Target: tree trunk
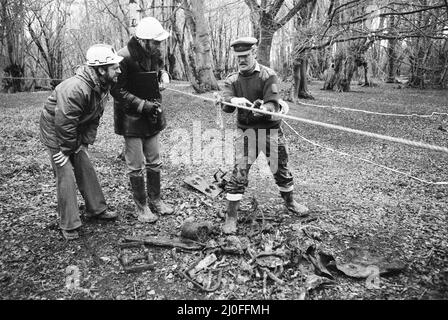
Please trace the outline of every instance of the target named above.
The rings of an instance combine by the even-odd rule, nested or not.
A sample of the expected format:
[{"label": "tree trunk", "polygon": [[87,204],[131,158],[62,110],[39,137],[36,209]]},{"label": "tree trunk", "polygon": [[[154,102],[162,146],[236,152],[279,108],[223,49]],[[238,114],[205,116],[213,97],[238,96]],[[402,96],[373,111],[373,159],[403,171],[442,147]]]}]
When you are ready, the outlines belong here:
[{"label": "tree trunk", "polygon": [[419,44],[417,48],[417,53],[409,56],[409,58],[411,66],[411,76],[408,84],[409,84],[410,87],[417,87],[423,89],[424,87],[424,73],[422,63],[421,63],[423,59],[424,54],[423,49]]},{"label": "tree trunk", "polygon": [[370,84],[369,80],[368,79],[368,64],[366,61],[363,65],[364,75],[364,82],[363,86],[369,86]]},{"label": "tree trunk", "polygon": [[[13,1],[1,0],[1,23],[2,27],[0,31],[2,31],[1,37],[3,42],[5,36],[8,61],[8,63],[4,70],[0,70],[5,72],[7,76],[20,78],[24,76],[23,49],[23,2],[22,0],[14,2]],[[4,87],[10,92],[18,92],[22,91],[24,84],[24,80],[20,79],[4,79]],[[11,8],[7,11],[7,6]],[[0,50],[1,54],[3,50]]]},{"label": "tree trunk", "polygon": [[307,77],[308,59],[304,54],[303,57],[295,60],[293,66],[293,82],[288,100],[289,101],[296,102],[297,98],[308,99],[315,99],[312,95],[308,90],[307,83],[308,85]]},{"label": "tree trunk", "polygon": [[334,75],[328,78],[324,85],[324,90],[335,90],[339,92],[346,92],[350,91],[350,85],[356,66],[355,60],[352,55],[348,55],[342,51],[337,54],[335,58],[334,67]]},{"label": "tree trunk", "polygon": [[[442,47],[444,54],[440,57],[442,65],[444,66],[440,76],[439,79],[438,86],[439,84],[442,88],[446,88],[446,80],[448,73],[448,42],[446,39]],[[447,5],[447,10],[448,10],[448,6]],[[447,12],[448,15],[448,11]]]},{"label": "tree trunk", "polygon": [[167,53],[168,57],[168,71],[172,79],[179,80],[180,78],[177,72],[176,58],[174,50],[172,51],[169,50]]},{"label": "tree trunk", "polygon": [[396,79],[395,80],[396,74],[396,68],[395,64],[396,56],[395,45],[396,39],[392,39],[388,41],[388,57],[387,76],[386,83],[394,83]]},{"label": "tree trunk", "polygon": [[322,89],[320,90],[331,90],[333,89],[333,85],[335,82],[335,74],[334,63],[332,63],[329,67],[329,68],[324,71],[323,80],[324,80],[324,84]]},{"label": "tree trunk", "polygon": [[179,50],[182,62],[187,79],[192,83],[196,82],[194,76],[193,78],[193,73],[191,69],[190,64],[188,61],[186,52],[184,44],[184,37],[177,26],[176,21],[176,16],[174,13],[171,18],[171,23],[173,32],[179,47]]},{"label": "tree trunk", "polygon": [[[129,11],[129,21],[128,23],[129,27],[129,31],[130,35],[134,35],[135,33],[135,29],[140,19],[138,10],[139,6],[136,2],[135,0],[129,0],[129,5],[128,3]],[[84,0],[86,1],[88,0]]]},{"label": "tree trunk", "polygon": [[[166,40],[167,44],[167,48],[166,52],[167,58],[168,71],[171,77],[171,79],[180,80],[182,79],[182,75],[178,69],[178,65],[176,55],[176,48],[178,43],[176,33],[174,36],[169,38]],[[176,17],[176,7],[177,3],[176,0],[170,0],[168,3],[170,9],[168,13],[170,23],[169,27],[173,34],[174,32],[174,28],[177,20]]]},{"label": "tree trunk", "polygon": [[334,75],[331,79],[327,79],[324,85],[324,90],[332,90],[334,89],[339,92],[345,92],[350,91],[350,86],[355,70],[362,65],[364,68],[364,82],[363,86],[369,86],[368,76],[367,78],[368,65],[364,55],[373,42],[373,39],[362,39],[345,44],[339,48],[334,59]]},{"label": "tree trunk", "polygon": [[[428,39],[424,38],[417,38],[415,41],[415,46],[413,46],[412,51],[409,57],[410,62],[411,66],[411,76],[408,85],[412,87],[417,87],[423,89],[425,85],[424,80],[424,65],[426,58],[425,50],[431,45]],[[425,16],[419,12],[418,17],[418,26],[422,27],[423,26],[429,24],[429,16]]]},{"label": "tree trunk", "polygon": [[205,18],[204,9],[204,0],[191,0],[191,10],[186,10],[186,14],[191,15],[190,20],[190,31],[192,32],[194,44],[193,48],[194,52],[193,60],[194,60],[193,74],[196,80],[194,87],[198,93],[202,93],[214,90],[220,90],[214,74],[212,64],[213,60],[211,50],[209,29]]},{"label": "tree trunk", "polygon": [[[388,70],[387,68],[388,75],[386,81],[386,83],[393,83],[395,82],[396,72],[396,68],[395,64],[396,58],[396,39],[391,39],[389,40],[388,41],[388,46],[387,50],[388,54]],[[395,18],[396,17],[392,16],[389,19],[389,26],[390,30],[394,30],[395,26]]]},{"label": "tree trunk", "polygon": [[[259,40],[258,61],[265,66],[270,66],[270,53],[272,45],[272,39],[275,32],[281,28],[301,10],[309,6],[313,7],[316,1],[317,0],[305,0],[295,1],[293,7],[291,8],[282,1],[269,1],[267,0],[261,1],[261,5],[255,0],[245,0],[246,5],[248,6],[251,12],[250,18],[253,30],[253,35]],[[283,6],[286,7],[286,12],[282,18],[276,18]]]},{"label": "tree trunk", "polygon": [[257,59],[260,64],[270,67],[270,55],[272,44],[273,37],[273,33],[270,29],[264,28],[262,28],[260,33],[260,37],[257,54]]}]

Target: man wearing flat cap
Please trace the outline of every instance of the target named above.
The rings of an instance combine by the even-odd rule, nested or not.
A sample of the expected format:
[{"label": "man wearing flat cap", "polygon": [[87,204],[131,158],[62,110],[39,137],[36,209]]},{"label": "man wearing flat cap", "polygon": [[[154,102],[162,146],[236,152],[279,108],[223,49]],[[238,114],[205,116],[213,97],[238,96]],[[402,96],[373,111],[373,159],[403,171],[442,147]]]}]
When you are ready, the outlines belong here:
[{"label": "man wearing flat cap", "polygon": [[[293,197],[293,178],[287,167],[288,155],[286,143],[281,127],[282,121],[280,117],[263,114],[256,111],[258,109],[285,115],[288,110],[288,104],[279,98],[278,79],[276,73],[271,69],[258,63],[256,59],[256,49],[257,39],[250,37],[241,37],[232,42],[231,46],[238,63],[239,71],[230,75],[225,82],[223,101],[234,104],[253,108],[254,111],[238,108],[237,117],[238,134],[236,139],[235,154],[235,163],[231,178],[226,186],[228,205],[226,213],[226,220],[223,227],[223,232],[227,234],[237,233],[237,213],[240,201],[248,185],[248,174],[251,166],[257,158],[260,152],[264,152],[267,158],[276,183],[288,211],[299,216],[306,216],[309,211],[307,207],[296,202]],[[235,112],[236,107],[222,105],[222,111],[229,113]]]}]

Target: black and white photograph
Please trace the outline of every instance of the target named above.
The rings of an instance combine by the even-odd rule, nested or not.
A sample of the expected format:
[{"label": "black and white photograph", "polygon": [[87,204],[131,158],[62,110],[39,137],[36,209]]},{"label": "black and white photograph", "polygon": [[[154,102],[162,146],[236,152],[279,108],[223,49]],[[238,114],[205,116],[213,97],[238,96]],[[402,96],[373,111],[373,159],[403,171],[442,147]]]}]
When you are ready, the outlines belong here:
[{"label": "black and white photograph", "polygon": [[[297,312],[306,301],[448,300],[448,0],[0,0],[0,300],[40,301],[57,300],[145,301],[156,310],[180,319],[260,319]],[[152,305],[153,300],[174,303]]]}]

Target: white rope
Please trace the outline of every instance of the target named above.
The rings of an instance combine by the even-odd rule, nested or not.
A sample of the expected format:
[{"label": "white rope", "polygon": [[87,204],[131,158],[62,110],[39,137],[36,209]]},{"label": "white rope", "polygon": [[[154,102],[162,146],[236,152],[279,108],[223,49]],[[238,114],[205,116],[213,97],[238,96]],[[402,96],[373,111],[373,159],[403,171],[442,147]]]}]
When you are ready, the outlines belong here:
[{"label": "white rope", "polygon": [[367,159],[362,158],[343,152],[334,149],[326,146],[321,145],[306,138],[299,134],[290,124],[285,121],[283,122],[298,136],[305,141],[315,146],[326,149],[330,151],[341,155],[360,160],[365,162],[382,168],[393,172],[399,174],[403,175],[420,182],[430,185],[448,185],[448,182],[434,182],[421,179],[413,176],[409,174],[380,164],[378,164]]},{"label": "white rope", "polygon": [[444,115],[448,116],[448,113],[434,112],[428,115],[414,114],[403,114],[385,113],[369,111],[367,110],[355,109],[343,107],[332,106],[322,105],[311,104],[298,101],[299,104],[307,106],[322,108],[327,108],[344,110],[354,112],[359,112],[363,113],[370,114],[385,116],[406,117],[430,118],[436,115]]},{"label": "white rope", "polygon": [[[411,117],[430,118],[436,115],[444,115],[448,116],[448,113],[434,112],[428,115],[414,114],[403,114],[385,113],[369,111],[365,110],[348,108],[342,107],[322,105],[312,104],[302,102],[298,101],[299,104],[307,106],[322,108],[326,108],[337,109],[355,112],[385,116],[406,117]],[[1,79],[36,80],[52,80],[63,81],[64,79],[41,78],[31,77],[13,77],[7,76],[9,77],[0,76]],[[189,86],[189,84],[184,84],[170,83],[175,86],[184,87]],[[197,98],[201,98],[199,96],[191,95]],[[178,91],[179,93],[188,94],[184,92]],[[170,90],[175,91],[174,88]]]},{"label": "white rope", "polygon": [[51,80],[62,81],[65,79],[61,79],[45,78],[27,77],[6,77],[0,76],[1,79],[6,79],[27,80]]},{"label": "white rope", "polygon": [[[319,126],[362,135],[365,136],[379,139],[403,144],[435,151],[439,151],[441,152],[448,153],[448,148],[429,144],[423,142],[413,141],[401,138],[392,137],[388,136],[364,131],[345,127],[337,125],[325,123],[317,121],[301,118],[293,116],[282,114],[256,109],[256,112],[268,115],[271,115],[283,118],[297,121]],[[165,88],[168,90],[193,97],[198,99],[202,99],[205,101],[209,101],[215,103],[216,99],[204,97],[199,96],[174,89],[170,88]],[[225,102],[221,102],[222,104],[242,109],[253,111],[254,109],[250,107],[241,106]]]},{"label": "white rope", "polygon": [[[406,117],[411,117],[430,118],[436,115],[444,115],[448,116],[448,113],[434,112],[428,115],[414,114],[403,114],[385,113],[369,111],[365,110],[348,108],[342,107],[322,105],[311,104],[298,101],[299,104],[307,106],[322,108],[326,108],[337,109],[355,112],[385,116]],[[41,78],[33,77],[9,77],[11,76],[6,77],[0,76],[1,79],[34,80],[52,80],[63,81],[64,79]],[[171,85],[180,86],[178,87],[183,87],[190,86],[187,84],[180,84],[172,83]],[[187,93],[179,91],[179,93],[187,94]],[[195,96],[197,99],[201,97]]]}]

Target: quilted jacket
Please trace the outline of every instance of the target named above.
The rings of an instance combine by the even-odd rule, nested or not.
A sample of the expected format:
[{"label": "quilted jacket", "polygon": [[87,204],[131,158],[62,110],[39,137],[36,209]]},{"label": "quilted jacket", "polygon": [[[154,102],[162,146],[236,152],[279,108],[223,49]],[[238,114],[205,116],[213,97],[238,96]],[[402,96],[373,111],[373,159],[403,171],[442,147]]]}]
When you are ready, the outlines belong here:
[{"label": "quilted jacket", "polygon": [[87,66],[82,66],[77,70],[76,75],[60,83],[53,91],[45,103],[40,116],[40,139],[43,144],[49,148],[62,151],[65,155],[69,155],[76,151],[83,144],[93,144],[96,138],[98,128],[100,119],[104,111],[104,106],[108,97],[109,88],[101,83],[94,69]]}]

